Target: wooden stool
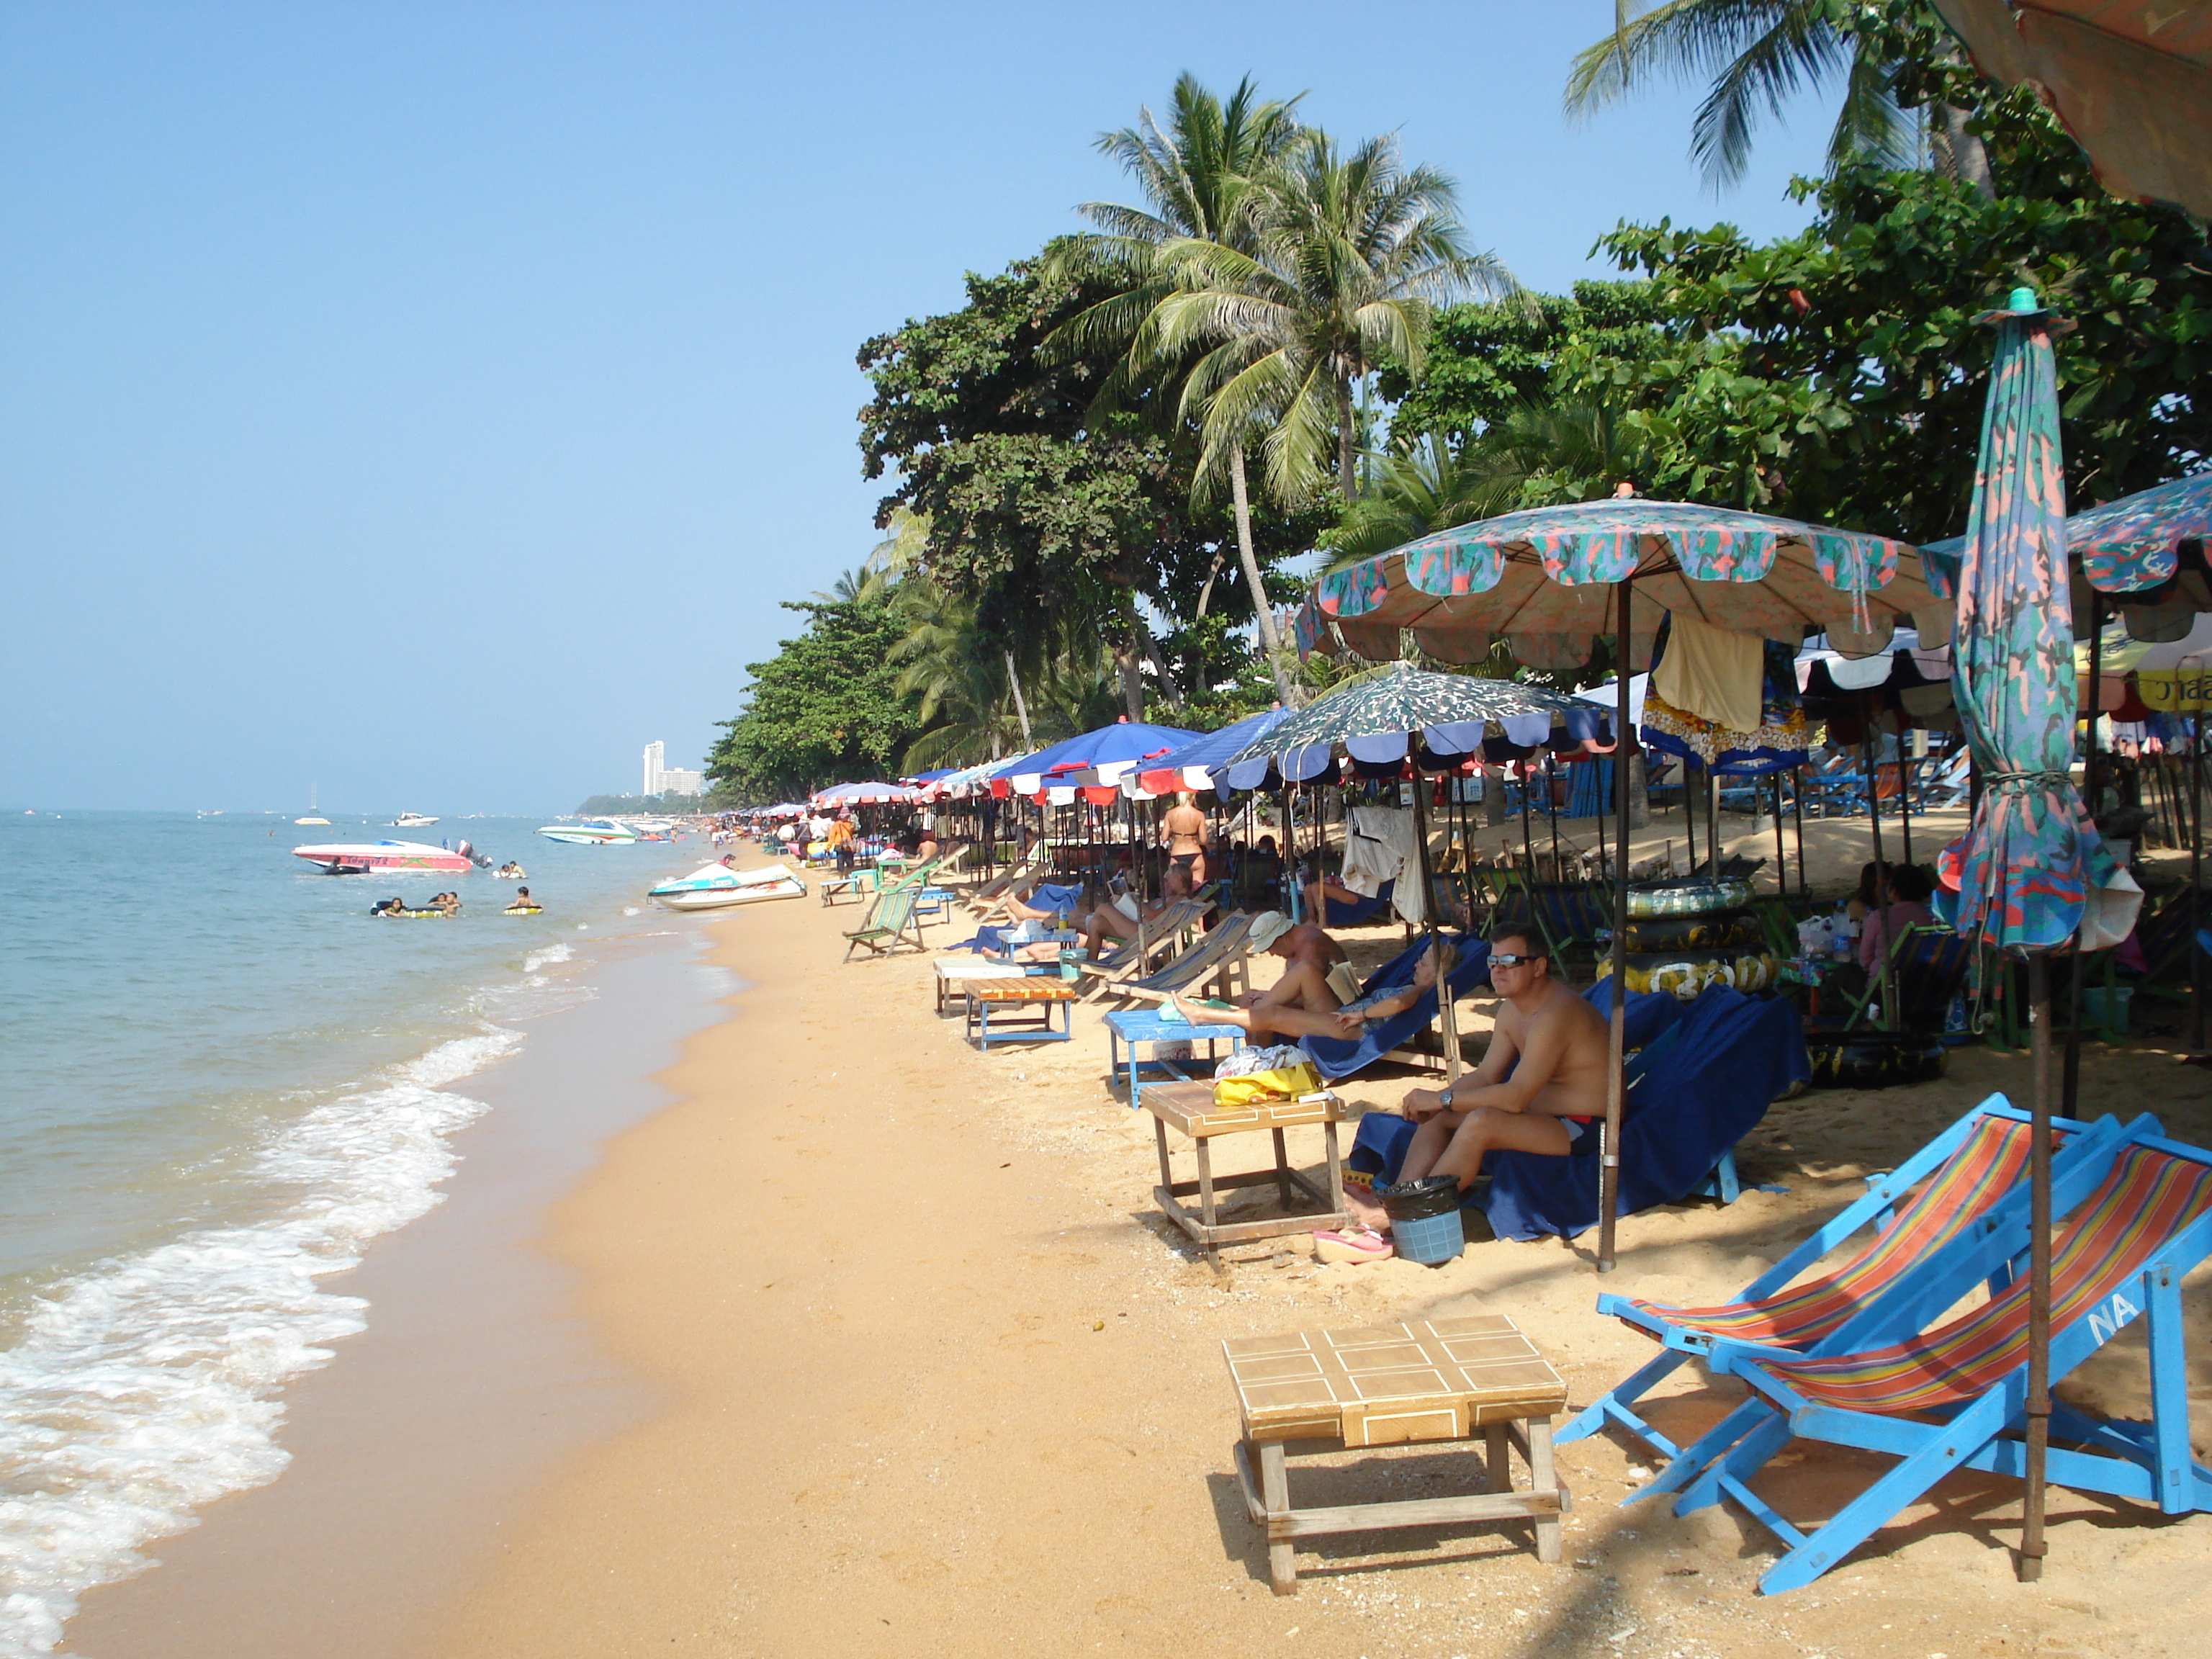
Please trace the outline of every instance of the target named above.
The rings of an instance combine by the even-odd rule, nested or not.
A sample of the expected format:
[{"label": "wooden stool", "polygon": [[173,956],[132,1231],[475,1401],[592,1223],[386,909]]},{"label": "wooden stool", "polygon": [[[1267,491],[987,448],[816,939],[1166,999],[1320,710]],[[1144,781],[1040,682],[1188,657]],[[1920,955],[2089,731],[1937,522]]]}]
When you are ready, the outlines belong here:
[{"label": "wooden stool", "polygon": [[[1560,1560],[1559,1516],[1570,1507],[1570,1494],[1555,1477],[1551,1418],[1566,1404],[1567,1386],[1509,1317],[1492,1315],[1415,1322],[1396,1326],[1226,1340],[1223,1346],[1239,1397],[1243,1435],[1234,1454],[1249,1514],[1268,1531],[1270,1579],[1278,1595],[1296,1593],[1293,1540],[1304,1535],[1528,1519],[1533,1522],[1536,1558],[1547,1565]],[[1487,1491],[1466,1496],[1304,1510],[1290,1506],[1285,1443],[1316,1440],[1322,1450],[1468,1439],[1482,1430]],[[1521,1452],[1532,1480],[1528,1492],[1514,1489],[1509,1444]],[[1257,1451],[1259,1490],[1250,1464]]]},{"label": "wooden stool", "polygon": [[[1072,1007],[1078,997],[1074,988],[1059,978],[975,979],[966,982],[967,1034],[979,1048],[1009,1041],[1066,1042],[1072,1038]],[[1003,1023],[1010,1011],[1023,1006],[1035,1007],[1042,1017],[1038,1024],[1011,1026]],[[1000,1029],[992,1030],[993,1008],[1001,1009]],[[1061,1019],[1056,1030],[1052,1018],[1054,1006],[1061,1010]]]},{"label": "wooden stool", "polygon": [[[1199,1080],[1150,1085],[1143,1091],[1142,1106],[1154,1116],[1161,1180],[1153,1194],[1161,1209],[1205,1249],[1209,1263],[1218,1266],[1219,1246],[1348,1224],[1336,1127],[1343,1116],[1342,1102],[1333,1093],[1229,1106],[1216,1105],[1212,1080]],[[1320,1206],[1322,1214],[1224,1224],[1218,1220],[1216,1192],[1270,1183],[1276,1185],[1281,1204],[1290,1206],[1294,1188]],[[1272,1133],[1274,1154],[1273,1170],[1216,1176],[1212,1169],[1210,1141],[1218,1136],[1265,1129]],[[1326,1192],[1288,1166],[1284,1131],[1288,1127],[1314,1123],[1322,1127],[1328,1173]],[[1193,1182],[1176,1182],[1172,1176],[1167,1130],[1171,1125],[1194,1141],[1199,1176]],[[1200,1198],[1200,1213],[1194,1217],[1179,1200],[1195,1194]]]}]

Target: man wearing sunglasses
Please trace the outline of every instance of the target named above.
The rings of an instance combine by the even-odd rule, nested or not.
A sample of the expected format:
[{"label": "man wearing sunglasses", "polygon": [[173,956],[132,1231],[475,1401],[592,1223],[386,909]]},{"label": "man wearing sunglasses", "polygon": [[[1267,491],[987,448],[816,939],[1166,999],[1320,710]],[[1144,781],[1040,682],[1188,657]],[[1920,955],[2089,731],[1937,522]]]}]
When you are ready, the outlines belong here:
[{"label": "man wearing sunglasses", "polygon": [[1419,1125],[1399,1171],[1401,1182],[1437,1174],[1452,1176],[1463,1191],[1474,1182],[1487,1152],[1511,1150],[1565,1157],[1583,1145],[1605,1110],[1608,1031],[1603,1018],[1570,987],[1552,981],[1541,945],[1509,923],[1490,935],[1489,979],[1501,999],[1492,1041],[1480,1066],[1444,1090],[1412,1090],[1401,1109]]}]

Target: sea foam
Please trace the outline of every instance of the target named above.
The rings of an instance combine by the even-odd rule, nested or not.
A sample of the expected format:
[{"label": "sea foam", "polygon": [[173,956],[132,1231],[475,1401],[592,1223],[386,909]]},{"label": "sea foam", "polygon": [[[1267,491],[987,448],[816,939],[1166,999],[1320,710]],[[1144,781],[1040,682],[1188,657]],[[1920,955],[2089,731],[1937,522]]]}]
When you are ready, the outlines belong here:
[{"label": "sea foam", "polygon": [[[330,1359],[326,1343],[363,1328],[364,1301],[318,1290],[316,1280],[356,1265],[364,1243],[417,1218],[442,1200],[434,1189],[455,1168],[449,1137],[486,1109],[446,1087],[514,1050],[521,1036],[489,1025],[393,1069],[377,1085],[331,1101],[272,1134],[253,1158],[258,1178],[299,1195],[277,1216],[253,1224],[204,1229],[134,1256],[112,1261],[56,1287],[25,1318],[21,1340],[0,1361],[0,1659],[50,1653],[83,1590],[142,1571],[145,1543],[195,1525],[194,1510],[221,1496],[273,1480],[290,1459],[275,1440],[284,1407],[273,1395],[284,1382]],[[559,945],[532,955],[549,963],[570,954]]]}]

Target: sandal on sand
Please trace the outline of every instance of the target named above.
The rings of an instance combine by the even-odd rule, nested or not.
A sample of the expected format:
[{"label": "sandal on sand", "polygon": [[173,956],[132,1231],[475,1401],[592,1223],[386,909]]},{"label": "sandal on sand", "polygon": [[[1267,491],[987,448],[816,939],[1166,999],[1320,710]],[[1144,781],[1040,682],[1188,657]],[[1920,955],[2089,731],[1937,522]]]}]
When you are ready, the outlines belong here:
[{"label": "sandal on sand", "polygon": [[1394,1244],[1367,1229],[1355,1227],[1341,1231],[1316,1231],[1313,1235],[1317,1259],[1325,1263],[1348,1263],[1381,1261],[1395,1256]]}]

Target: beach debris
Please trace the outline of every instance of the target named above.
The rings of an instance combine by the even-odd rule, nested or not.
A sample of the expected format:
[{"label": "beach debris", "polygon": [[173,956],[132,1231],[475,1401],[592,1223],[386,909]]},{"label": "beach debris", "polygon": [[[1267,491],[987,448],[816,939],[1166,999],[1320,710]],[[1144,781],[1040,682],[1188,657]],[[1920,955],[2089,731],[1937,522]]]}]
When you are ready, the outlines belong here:
[{"label": "beach debris", "polygon": [[1092,1327],[1093,1332],[1103,1332],[1105,1328],[1105,1322],[1102,1319],[1094,1321]]}]

